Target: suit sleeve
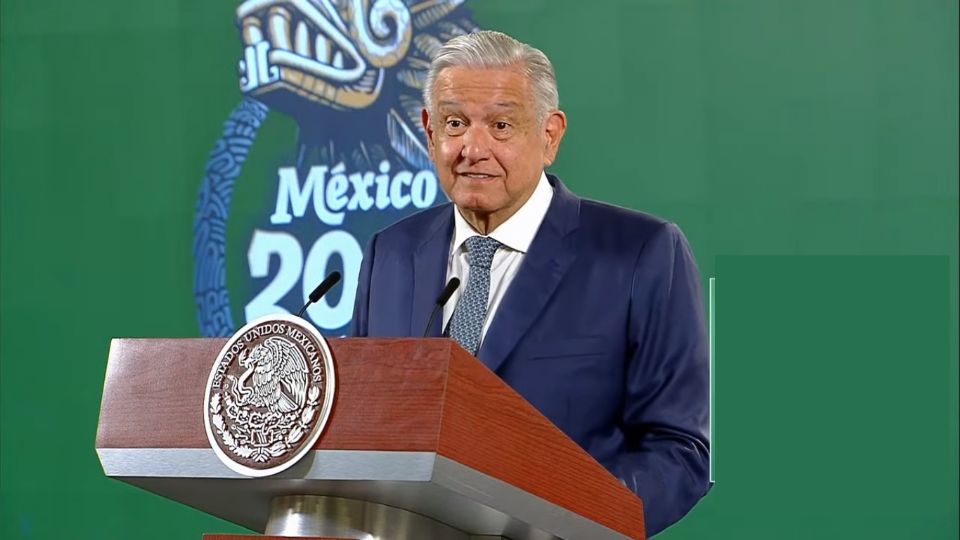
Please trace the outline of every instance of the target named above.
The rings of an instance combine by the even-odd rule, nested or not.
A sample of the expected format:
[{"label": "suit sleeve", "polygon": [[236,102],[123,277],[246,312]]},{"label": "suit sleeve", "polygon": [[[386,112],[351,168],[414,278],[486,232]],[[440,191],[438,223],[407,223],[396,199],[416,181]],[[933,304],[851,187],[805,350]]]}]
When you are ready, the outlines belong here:
[{"label": "suit sleeve", "polygon": [[363,257],[359,274],[350,335],[354,337],[368,337],[369,309],[370,288],[375,246],[378,235],[374,234],[371,238],[364,251]]},{"label": "suit sleeve", "polygon": [[664,224],[647,242],[637,259],[631,291],[630,328],[625,402],[622,419],[628,450],[614,463],[613,472],[644,501],[647,534],[655,534],[683,517],[709,489],[709,347],[704,326],[702,295],[698,270],[689,246],[679,229],[674,224]]}]

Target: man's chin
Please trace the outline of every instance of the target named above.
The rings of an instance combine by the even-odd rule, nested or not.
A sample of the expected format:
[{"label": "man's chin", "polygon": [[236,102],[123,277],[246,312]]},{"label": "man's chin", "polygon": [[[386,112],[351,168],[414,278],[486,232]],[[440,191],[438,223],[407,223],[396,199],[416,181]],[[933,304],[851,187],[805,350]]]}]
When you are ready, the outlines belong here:
[{"label": "man's chin", "polygon": [[496,206],[490,202],[489,198],[481,195],[473,194],[454,196],[453,201],[460,210],[478,214],[488,214],[496,211]]},{"label": "man's chin", "polygon": [[451,200],[462,210],[477,211],[486,211],[490,208],[491,198],[487,190],[470,188],[460,185],[449,194]]},{"label": "man's chin", "polygon": [[488,201],[475,197],[460,197],[453,200],[453,201],[462,216],[472,225],[476,227],[479,222],[485,221],[498,210],[488,203]]}]

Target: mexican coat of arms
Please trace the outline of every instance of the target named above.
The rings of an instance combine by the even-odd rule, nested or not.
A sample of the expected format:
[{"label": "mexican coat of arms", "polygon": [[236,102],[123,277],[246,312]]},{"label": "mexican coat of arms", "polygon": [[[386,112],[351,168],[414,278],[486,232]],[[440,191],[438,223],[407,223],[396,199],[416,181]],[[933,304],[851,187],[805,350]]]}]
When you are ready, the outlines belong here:
[{"label": "mexican coat of arms", "polygon": [[223,347],[209,376],[204,402],[204,416],[207,435],[213,449],[223,463],[240,474],[257,477],[273,475],[291,467],[313,448],[325,426],[332,406],[335,388],[334,366],[329,347],[319,332],[303,319],[286,315],[273,315],[254,320],[235,333]]}]

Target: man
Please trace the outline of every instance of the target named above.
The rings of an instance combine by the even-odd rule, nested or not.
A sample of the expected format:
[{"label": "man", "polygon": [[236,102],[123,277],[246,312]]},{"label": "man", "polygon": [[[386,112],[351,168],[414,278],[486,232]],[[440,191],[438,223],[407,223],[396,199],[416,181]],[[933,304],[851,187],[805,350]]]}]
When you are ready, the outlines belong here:
[{"label": "man", "polygon": [[651,535],[681,518],[708,490],[708,361],[698,272],[684,237],[676,226],[648,215],[576,197],[556,177],[543,172],[554,161],[568,122],[560,109],[553,67],[542,52],[498,32],[480,32],[452,39],[438,50],[425,82],[422,121],[440,182],[453,204],[437,206],[403,220],[375,235],[368,245],[360,273],[354,319],[356,336],[420,336],[443,285],[454,276],[464,283],[444,308],[443,319],[427,330],[438,337],[444,329],[645,500],[646,528]]}]

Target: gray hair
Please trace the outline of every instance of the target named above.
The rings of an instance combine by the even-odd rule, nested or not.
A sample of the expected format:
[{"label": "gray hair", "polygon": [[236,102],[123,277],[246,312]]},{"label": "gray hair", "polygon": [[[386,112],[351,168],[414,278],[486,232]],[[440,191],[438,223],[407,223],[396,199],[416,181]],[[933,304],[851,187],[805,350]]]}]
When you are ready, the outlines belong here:
[{"label": "gray hair", "polygon": [[423,91],[424,103],[428,111],[434,112],[433,92],[437,77],[442,70],[449,67],[467,67],[484,69],[517,67],[529,80],[534,90],[538,116],[542,121],[549,112],[559,109],[559,97],[554,69],[550,61],[542,51],[498,31],[479,31],[452,38],[440,47],[434,55],[428,71]]}]

